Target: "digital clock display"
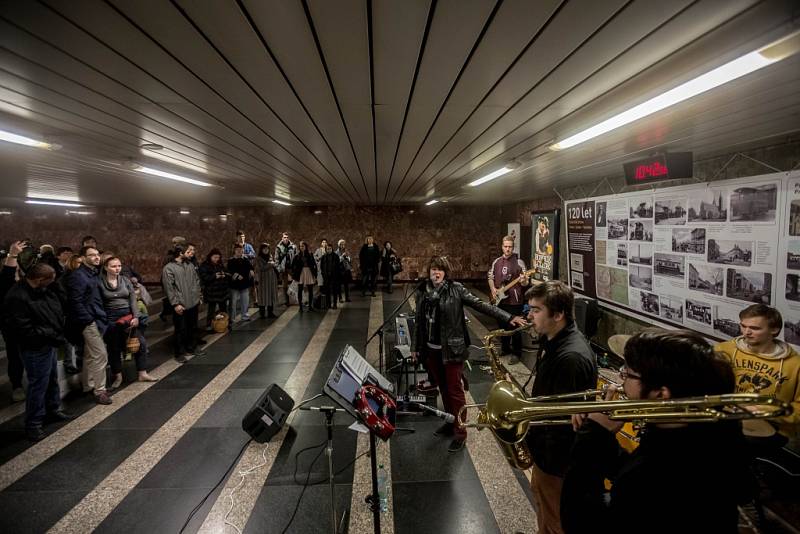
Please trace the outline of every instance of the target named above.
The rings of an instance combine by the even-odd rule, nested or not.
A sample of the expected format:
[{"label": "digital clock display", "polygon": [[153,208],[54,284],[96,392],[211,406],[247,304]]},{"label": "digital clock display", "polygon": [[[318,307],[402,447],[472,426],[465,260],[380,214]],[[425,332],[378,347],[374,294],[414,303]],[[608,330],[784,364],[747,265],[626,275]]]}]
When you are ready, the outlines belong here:
[{"label": "digital clock display", "polygon": [[692,176],[692,153],[657,154],[651,157],[630,162],[624,164],[625,177],[627,185],[639,185],[643,184],[690,177]]}]

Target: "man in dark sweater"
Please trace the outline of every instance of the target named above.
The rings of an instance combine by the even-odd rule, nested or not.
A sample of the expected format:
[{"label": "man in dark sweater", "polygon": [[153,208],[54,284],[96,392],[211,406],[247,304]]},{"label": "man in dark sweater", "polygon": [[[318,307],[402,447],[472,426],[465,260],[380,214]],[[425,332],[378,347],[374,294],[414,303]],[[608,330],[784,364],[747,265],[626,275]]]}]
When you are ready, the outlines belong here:
[{"label": "man in dark sweater", "polygon": [[[570,287],[559,281],[549,281],[532,287],[524,294],[530,307],[528,321],[533,323],[535,332],[542,338],[541,348],[536,361],[535,377],[531,392],[534,397],[539,396],[572,393],[596,388],[597,370],[595,355],[588,341],[578,329],[573,319],[574,296]],[[563,425],[531,426],[526,437],[534,461],[531,488],[537,501],[539,534],[562,534],[560,507],[561,491],[570,453],[575,437],[575,432],[571,427]]]},{"label": "man in dark sweater", "polygon": [[26,397],[25,434],[31,440],[40,442],[46,435],[41,426],[46,420],[57,421],[69,420],[74,418],[62,411],[58,381],[56,348],[64,342],[64,321],[63,296],[58,294],[53,283],[56,277],[55,269],[44,263],[37,263],[29,269],[25,278],[10,289],[3,303],[5,323],[15,332],[28,378],[28,389]]}]

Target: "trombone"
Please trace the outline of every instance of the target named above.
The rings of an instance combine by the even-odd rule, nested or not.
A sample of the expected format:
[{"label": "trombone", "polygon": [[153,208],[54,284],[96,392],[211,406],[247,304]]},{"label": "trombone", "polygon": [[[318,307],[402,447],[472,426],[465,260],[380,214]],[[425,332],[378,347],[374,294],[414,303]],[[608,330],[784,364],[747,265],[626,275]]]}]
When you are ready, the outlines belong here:
[{"label": "trombone", "polygon": [[[562,402],[601,394],[606,390],[595,390],[567,394],[527,398],[522,390],[509,380],[502,380],[495,383],[490,390],[486,403],[465,405],[459,413],[459,418],[465,421],[464,426],[479,429],[490,428],[497,439],[509,444],[522,442],[530,425],[571,424],[571,415],[598,412],[604,413],[612,420],[637,422],[670,423],[712,422],[726,420],[765,419],[785,416],[792,414],[792,407],[789,403],[767,396],[750,393],[736,393],[673,399],[660,399]],[[479,408],[477,420],[473,422],[466,421],[467,410]]]}]

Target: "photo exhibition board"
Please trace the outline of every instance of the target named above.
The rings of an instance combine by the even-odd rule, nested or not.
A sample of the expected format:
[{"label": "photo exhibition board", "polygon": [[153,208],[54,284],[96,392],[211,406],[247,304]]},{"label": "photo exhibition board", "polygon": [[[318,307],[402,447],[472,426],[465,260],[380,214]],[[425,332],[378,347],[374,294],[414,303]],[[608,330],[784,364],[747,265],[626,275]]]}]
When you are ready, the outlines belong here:
[{"label": "photo exhibition board", "polygon": [[575,291],[597,299],[604,306],[621,308],[659,326],[691,328],[713,339],[725,339],[739,335],[738,313],[750,304],[763,303],[777,307],[785,319],[781,337],[800,347],[800,172],[791,172],[617,194],[565,202],[570,283]]}]

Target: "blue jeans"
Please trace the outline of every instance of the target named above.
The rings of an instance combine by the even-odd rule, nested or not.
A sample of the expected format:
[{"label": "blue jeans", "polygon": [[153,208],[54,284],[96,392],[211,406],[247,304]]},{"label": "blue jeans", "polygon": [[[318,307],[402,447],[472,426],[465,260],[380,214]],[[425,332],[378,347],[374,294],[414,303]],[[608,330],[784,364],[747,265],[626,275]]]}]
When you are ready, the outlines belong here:
[{"label": "blue jeans", "polygon": [[46,413],[58,411],[61,405],[61,401],[57,375],[57,362],[56,349],[51,346],[38,349],[22,349],[22,359],[28,378],[28,387],[26,398],[25,427],[30,430],[42,426]]},{"label": "blue jeans", "polygon": [[244,289],[230,289],[230,320],[233,321],[237,314],[237,307],[241,307],[241,312],[242,318],[248,315],[249,303],[249,288]]}]

